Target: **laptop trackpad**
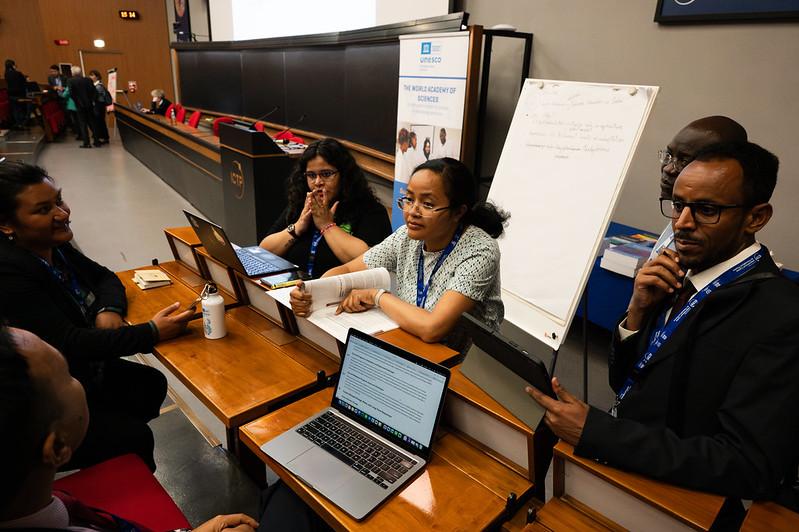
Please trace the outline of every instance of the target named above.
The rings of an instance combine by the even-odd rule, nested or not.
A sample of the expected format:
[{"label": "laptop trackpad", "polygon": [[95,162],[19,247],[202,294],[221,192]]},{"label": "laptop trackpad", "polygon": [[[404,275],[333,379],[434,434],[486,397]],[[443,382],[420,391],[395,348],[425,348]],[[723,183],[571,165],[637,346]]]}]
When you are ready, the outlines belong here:
[{"label": "laptop trackpad", "polygon": [[314,447],[296,458],[287,464],[290,470],[316,489],[323,492],[332,490],[359,474],[351,468],[327,452],[318,447]]}]

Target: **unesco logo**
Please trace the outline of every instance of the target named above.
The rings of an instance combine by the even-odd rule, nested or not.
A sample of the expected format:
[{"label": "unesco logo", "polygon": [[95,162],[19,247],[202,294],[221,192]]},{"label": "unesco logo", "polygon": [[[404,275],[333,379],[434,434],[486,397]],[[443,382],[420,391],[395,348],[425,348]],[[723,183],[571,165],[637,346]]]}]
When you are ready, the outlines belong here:
[{"label": "unesco logo", "polygon": [[428,55],[432,53],[432,43],[430,42],[422,42],[421,45],[421,54],[424,55]]},{"label": "unesco logo", "polygon": [[244,194],[244,181],[243,170],[240,162],[235,159],[232,163],[232,168],[229,174],[230,182],[235,188],[235,195],[236,199],[242,199]]}]

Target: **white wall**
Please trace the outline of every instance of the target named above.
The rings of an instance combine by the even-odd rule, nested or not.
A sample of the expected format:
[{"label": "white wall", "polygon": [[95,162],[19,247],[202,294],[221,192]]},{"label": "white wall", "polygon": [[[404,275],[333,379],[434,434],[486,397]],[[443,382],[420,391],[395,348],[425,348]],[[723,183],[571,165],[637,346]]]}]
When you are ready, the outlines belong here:
[{"label": "white wall", "polygon": [[[659,167],[657,153],[683,125],[698,117],[715,114],[727,115],[741,122],[748,130],[750,139],[777,154],[781,160],[780,176],[773,200],[775,216],[760,237],[790,269],[799,270],[799,246],[795,245],[799,191],[799,152],[796,148],[799,117],[799,23],[779,23],[673,26],[661,26],[653,21],[656,1],[626,0],[463,0],[463,9],[470,13],[470,23],[488,26],[508,22],[522,31],[535,33],[532,76],[542,78],[619,83],[661,85],[661,91],[637,151],[614,220],[627,224],[659,232],[666,222],[657,208]],[[492,63],[492,71],[515,71],[518,59],[508,55],[496,54]],[[489,110],[490,115],[507,115],[515,105],[515,96],[507,95]],[[504,132],[493,128],[486,137],[504,139]],[[569,215],[565,214],[560,223],[568,223]]]},{"label": "white wall", "polygon": [[211,35],[213,41],[229,41],[234,40],[233,9],[232,4],[234,0],[209,0],[209,8],[211,23]]},{"label": "white wall", "polygon": [[390,0],[377,0],[377,15],[375,25],[383,25],[410,20],[426,18],[449,14],[449,0],[406,0],[402,1]]}]

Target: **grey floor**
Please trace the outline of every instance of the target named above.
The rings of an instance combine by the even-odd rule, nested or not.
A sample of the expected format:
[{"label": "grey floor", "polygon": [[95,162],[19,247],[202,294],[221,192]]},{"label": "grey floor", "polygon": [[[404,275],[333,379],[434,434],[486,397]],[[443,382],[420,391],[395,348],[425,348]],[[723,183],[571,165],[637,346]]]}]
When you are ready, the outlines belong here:
[{"label": "grey floor", "polygon": [[[46,145],[37,160],[62,186],[64,197],[72,209],[72,224],[76,244],[90,257],[115,271],[133,268],[150,263],[152,259],[171,260],[172,256],[163,234],[163,227],[186,225],[181,209],[191,205],[126,151],[112,130],[111,145],[100,148],[78,149],[78,143],[68,140]],[[194,526],[219,513],[246,512],[256,517],[258,494],[256,487],[241,471],[235,461],[224,451],[210,446],[179,409],[166,402],[163,415],[151,423],[156,439],[157,476]],[[607,384],[606,360],[610,334],[592,325],[588,330],[589,403],[603,409],[611,405],[613,396]],[[567,389],[579,397],[583,398],[583,341],[581,324],[577,322],[572,328],[560,352],[555,373]],[[533,352],[539,352],[528,336],[512,327],[505,327],[503,332]],[[549,351],[540,354],[549,366]]]}]

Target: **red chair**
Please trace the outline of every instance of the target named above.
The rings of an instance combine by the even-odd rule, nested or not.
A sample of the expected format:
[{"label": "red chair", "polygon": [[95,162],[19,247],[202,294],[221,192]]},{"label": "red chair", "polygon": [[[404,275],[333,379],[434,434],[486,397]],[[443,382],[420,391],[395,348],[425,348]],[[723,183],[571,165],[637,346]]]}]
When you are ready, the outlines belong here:
[{"label": "red chair", "polygon": [[179,105],[176,114],[176,121],[179,123],[184,123],[185,120],[186,110],[185,108]]},{"label": "red chair", "polygon": [[53,135],[58,135],[64,128],[66,117],[59,103],[54,100],[45,101],[41,106],[41,110],[43,118],[48,124]]},{"label": "red chair", "polygon": [[52,488],[68,493],[86,505],[106,511],[155,531],[164,530],[173,530],[191,527],[187,519],[141,459],[136,455],[128,454],[101,463],[55,481]]},{"label": "red chair", "polygon": [[219,128],[221,123],[233,123],[234,119],[230,117],[217,117],[213,122],[213,133],[215,136],[219,136]]},{"label": "red chair", "polygon": [[256,122],[254,126],[255,130],[259,132],[264,132],[265,127],[263,123],[261,122]]},{"label": "red chair", "polygon": [[189,126],[196,129],[198,126],[201,116],[201,112],[199,111],[194,111],[190,116],[188,123]]},{"label": "red chair", "polygon": [[9,121],[10,109],[10,104],[7,89],[3,88],[4,89],[0,89],[0,125]]},{"label": "red chair", "polygon": [[167,108],[164,115],[166,118],[170,118],[173,110],[177,113],[177,109],[176,104],[172,103],[167,107]]}]

